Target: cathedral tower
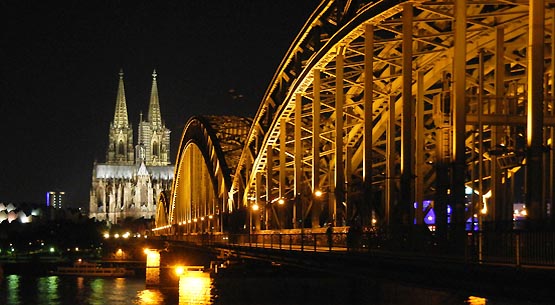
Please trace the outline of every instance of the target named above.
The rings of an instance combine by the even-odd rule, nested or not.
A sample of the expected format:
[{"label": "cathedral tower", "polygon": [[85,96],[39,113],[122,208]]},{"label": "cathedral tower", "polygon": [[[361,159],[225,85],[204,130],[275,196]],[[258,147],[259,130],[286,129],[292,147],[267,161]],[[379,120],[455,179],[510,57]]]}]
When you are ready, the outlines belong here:
[{"label": "cathedral tower", "polygon": [[142,114],[140,118],[138,134],[138,141],[137,158],[145,162],[147,166],[162,166],[170,164],[170,154],[169,150],[170,140],[170,130],[166,128],[162,120],[161,115],[156,76],[157,78],[156,70],[153,70],[152,78],[153,76],[147,121],[143,121]]},{"label": "cathedral tower", "polygon": [[133,135],[133,131],[132,127],[129,123],[126,101],[122,70],[120,70],[119,77],[119,85],[116,99],[116,103],[113,121],[111,123],[109,133],[109,141],[106,159],[108,164],[134,164]]}]

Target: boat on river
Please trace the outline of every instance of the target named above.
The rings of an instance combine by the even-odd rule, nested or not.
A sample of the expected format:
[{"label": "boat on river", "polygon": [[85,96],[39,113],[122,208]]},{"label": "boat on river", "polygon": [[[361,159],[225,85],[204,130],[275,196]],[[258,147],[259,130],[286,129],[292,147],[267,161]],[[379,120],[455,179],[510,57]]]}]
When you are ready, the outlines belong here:
[{"label": "boat on river", "polygon": [[56,271],[52,274],[59,275],[83,276],[94,277],[123,277],[133,275],[133,271],[125,268],[119,267],[104,267],[99,264],[81,261],[78,261],[72,265],[74,266],[62,266],[58,267]]}]

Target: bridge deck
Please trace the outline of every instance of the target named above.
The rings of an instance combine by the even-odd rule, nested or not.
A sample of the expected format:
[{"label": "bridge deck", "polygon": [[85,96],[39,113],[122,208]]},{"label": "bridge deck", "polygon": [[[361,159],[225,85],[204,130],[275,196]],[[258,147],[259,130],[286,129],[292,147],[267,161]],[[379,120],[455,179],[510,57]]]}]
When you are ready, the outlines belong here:
[{"label": "bridge deck", "polygon": [[350,248],[343,245],[332,245],[331,250],[328,246],[309,244],[302,245],[291,242],[294,236],[283,238],[288,243],[276,244],[256,242],[256,237],[247,235],[228,236],[218,235],[196,235],[168,237],[164,239],[170,244],[170,248],[181,249],[172,251],[184,251],[188,248],[204,248],[214,252],[221,260],[248,259],[259,260],[347,277],[360,280],[371,281],[378,284],[384,281],[398,281],[420,285],[436,289],[456,290],[467,293],[478,293],[484,295],[502,294],[507,297],[530,300],[554,300],[555,291],[546,287],[555,280],[555,266],[546,264],[542,265],[525,264],[517,265],[503,262],[501,259],[481,262],[474,261],[468,256],[456,256],[438,253],[434,255],[413,251],[395,251],[390,249],[360,248]]}]

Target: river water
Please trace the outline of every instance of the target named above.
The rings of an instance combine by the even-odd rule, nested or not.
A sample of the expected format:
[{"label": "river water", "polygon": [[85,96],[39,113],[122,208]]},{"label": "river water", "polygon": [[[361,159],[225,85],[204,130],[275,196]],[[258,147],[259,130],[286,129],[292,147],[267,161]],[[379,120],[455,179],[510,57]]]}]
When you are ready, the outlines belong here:
[{"label": "river water", "polygon": [[114,278],[96,278],[86,277],[25,275],[9,274],[0,279],[0,304],[7,305],[75,305],[79,304],[102,305],[138,304],[142,305],[207,304],[243,305],[252,304],[279,304],[283,305],[304,304],[320,304],[406,305],[404,304],[431,305],[469,304],[474,305],[493,304],[497,305],[540,304],[530,302],[498,299],[494,300],[458,291],[437,291],[385,282],[373,283],[337,277],[306,277],[296,274],[272,276],[268,275],[247,275],[235,274],[229,277],[221,276],[214,278],[206,276],[182,276],[173,287],[166,288],[146,287],[144,277]]}]

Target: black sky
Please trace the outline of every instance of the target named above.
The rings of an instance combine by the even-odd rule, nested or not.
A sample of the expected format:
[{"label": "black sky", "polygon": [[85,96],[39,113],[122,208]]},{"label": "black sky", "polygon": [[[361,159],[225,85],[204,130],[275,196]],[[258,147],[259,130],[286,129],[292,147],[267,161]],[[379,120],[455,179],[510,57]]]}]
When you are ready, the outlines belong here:
[{"label": "black sky", "polygon": [[[64,190],[71,206],[87,206],[94,159],[104,163],[109,123],[113,119],[119,70],[123,67],[129,119],[136,130],[140,112],[147,113],[151,84],[152,69],[157,69],[160,102],[163,120],[172,132],[172,164],[175,160],[177,145],[187,119],[198,114],[223,114],[253,116],[268,85],[289,46],[320,1],[316,0],[230,0],[214,1],[198,0],[154,1],[14,1],[0,2],[2,32],[0,51],[0,73],[1,84],[0,125],[1,131],[0,202],[23,202],[44,203],[46,190]],[[245,96],[243,100],[233,99],[230,88]]]}]

